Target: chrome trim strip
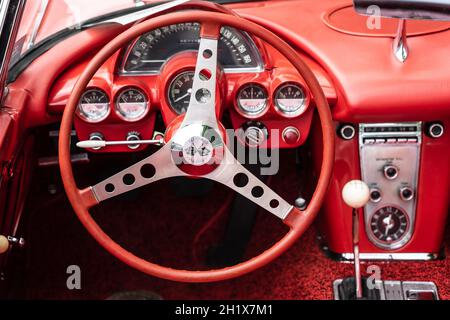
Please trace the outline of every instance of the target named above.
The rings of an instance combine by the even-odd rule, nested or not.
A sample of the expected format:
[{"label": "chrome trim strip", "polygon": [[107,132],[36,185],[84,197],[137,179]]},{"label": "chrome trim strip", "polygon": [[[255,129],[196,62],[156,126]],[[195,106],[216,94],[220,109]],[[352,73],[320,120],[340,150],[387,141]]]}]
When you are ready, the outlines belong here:
[{"label": "chrome trim strip", "polygon": [[406,20],[402,19],[399,22],[399,23],[396,36],[393,42],[393,53],[396,58],[399,62],[404,63],[407,59],[409,55],[409,49],[407,43],[407,41]]},{"label": "chrome trim strip", "polygon": [[[2,105],[3,99],[3,95],[7,93],[5,89],[5,85],[9,66],[14,49],[18,30],[26,1],[24,0],[4,0],[0,2],[0,38],[3,42],[0,46],[0,106]],[[7,35],[7,39],[3,39],[5,36],[5,28],[9,28],[8,27],[12,28]]]},{"label": "chrome trim strip", "polygon": [[[439,259],[440,255],[435,253],[360,253],[360,260],[392,260],[399,261],[397,260],[408,261],[427,261]],[[353,253],[348,253],[336,254],[335,252],[334,256],[335,255],[344,260],[349,262],[353,260]]]},{"label": "chrome trim strip", "polygon": [[49,0],[42,0],[41,3],[40,7],[38,11],[37,15],[28,44],[27,45],[27,50],[29,50],[34,46],[36,38],[47,9],[49,2]]},{"label": "chrome trim strip", "polygon": [[[140,11],[132,13],[119,17],[103,21],[100,24],[119,23],[117,24],[126,25],[135,22],[139,20],[155,14],[172,8],[192,0],[172,0],[160,5],[153,7]],[[97,22],[96,25],[99,25]],[[89,27],[90,25],[85,26]]]}]

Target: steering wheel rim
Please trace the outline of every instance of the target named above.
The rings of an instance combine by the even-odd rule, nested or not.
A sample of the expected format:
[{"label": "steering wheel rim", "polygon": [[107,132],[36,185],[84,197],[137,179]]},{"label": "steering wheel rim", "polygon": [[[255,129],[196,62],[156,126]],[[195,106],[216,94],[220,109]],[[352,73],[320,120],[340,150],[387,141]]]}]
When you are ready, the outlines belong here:
[{"label": "steering wheel rim", "polygon": [[[334,159],[334,128],[329,105],[321,87],[311,70],[288,44],[270,31],[257,24],[242,18],[225,14],[200,11],[187,11],[167,14],[145,21],[132,27],[119,35],[98,52],[88,65],[76,83],[64,111],[60,129],[59,142],[59,160],[62,179],[67,196],[74,210],[82,224],[100,245],[117,258],[132,267],[146,274],[169,280],[183,282],[214,282],[234,278],[255,270],[267,264],[275,259],[288,249],[304,232],[310,225],[317,215],[326,194],[331,177]],[[90,187],[83,190],[78,189],[74,177],[70,157],[70,135],[74,116],[80,97],[91,79],[103,63],[121,48],[132,40],[149,31],[163,26],[194,21],[202,24],[202,37],[207,37],[216,33],[224,25],[248,32],[270,44],[288,59],[304,79],[314,98],[319,116],[322,130],[323,150],[321,172],[312,198],[306,210],[301,211],[293,207],[283,222],[289,226],[290,230],[285,236],[271,247],[259,255],[239,264],[226,268],[202,271],[181,270],[162,266],[136,256],[122,247],[108,236],[95,221],[89,213],[89,209],[98,203]]]}]

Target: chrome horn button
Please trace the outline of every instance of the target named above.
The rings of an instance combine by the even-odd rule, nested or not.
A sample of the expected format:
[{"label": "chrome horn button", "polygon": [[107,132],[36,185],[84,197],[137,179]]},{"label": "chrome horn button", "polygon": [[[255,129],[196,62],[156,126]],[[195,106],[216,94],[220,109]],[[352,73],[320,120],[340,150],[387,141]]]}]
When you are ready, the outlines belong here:
[{"label": "chrome horn button", "polygon": [[179,129],[175,134],[171,142],[171,146],[172,159],[177,167],[184,172],[191,175],[200,176],[210,173],[219,166],[223,158],[224,152],[224,143],[222,137],[216,130],[209,126],[201,124],[189,124]]}]

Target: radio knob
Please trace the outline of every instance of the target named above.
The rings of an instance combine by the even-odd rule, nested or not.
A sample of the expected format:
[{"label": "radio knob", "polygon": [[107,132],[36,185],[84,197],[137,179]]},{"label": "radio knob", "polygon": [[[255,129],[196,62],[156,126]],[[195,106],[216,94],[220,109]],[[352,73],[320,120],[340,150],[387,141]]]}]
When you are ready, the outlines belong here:
[{"label": "radio knob", "polygon": [[400,190],[400,198],[404,201],[409,201],[413,199],[414,197],[414,192],[412,188],[408,187],[401,187]]},{"label": "radio knob", "polygon": [[[129,141],[136,141],[140,140],[140,134],[137,132],[129,132],[127,135],[126,140]],[[134,150],[139,148],[140,146],[140,144],[129,144],[128,147],[129,149]]]},{"label": "radio knob", "polygon": [[376,188],[372,188],[370,191],[370,200],[375,203],[376,203],[382,200],[382,195],[380,189]]},{"label": "radio knob", "polygon": [[384,176],[389,180],[393,180],[397,178],[399,173],[399,169],[396,166],[392,165],[386,165],[383,169]]}]

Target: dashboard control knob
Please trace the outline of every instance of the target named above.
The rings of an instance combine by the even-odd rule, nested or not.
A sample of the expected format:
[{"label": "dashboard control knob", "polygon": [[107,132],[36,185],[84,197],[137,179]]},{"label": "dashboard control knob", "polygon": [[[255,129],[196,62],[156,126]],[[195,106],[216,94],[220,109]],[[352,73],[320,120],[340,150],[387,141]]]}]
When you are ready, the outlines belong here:
[{"label": "dashboard control knob", "polygon": [[386,165],[383,169],[384,176],[389,180],[393,180],[397,178],[399,173],[399,169],[396,166],[392,165]]},{"label": "dashboard control knob", "polygon": [[292,145],[297,143],[300,139],[300,133],[298,129],[294,127],[289,127],[285,128],[282,135],[283,141],[284,141],[288,144]]},{"label": "dashboard control knob", "polygon": [[405,201],[409,201],[413,199],[414,197],[414,191],[411,187],[405,186],[406,187],[401,187],[399,191],[400,197],[401,199]]},{"label": "dashboard control knob", "polygon": [[436,122],[434,123],[428,124],[427,129],[427,133],[430,137],[434,138],[438,138],[442,136],[444,133],[444,126],[440,123]]},{"label": "dashboard control knob", "polygon": [[239,134],[241,141],[245,142],[247,146],[256,148],[264,144],[267,140],[269,135],[267,128],[263,123],[255,121],[249,121],[242,125],[241,129]]},{"label": "dashboard control knob", "polygon": [[365,182],[358,180],[352,180],[345,185],[342,191],[342,197],[345,203],[350,207],[357,209],[362,207],[366,205],[370,198],[370,193],[369,188]]},{"label": "dashboard control knob", "polygon": [[[140,134],[137,132],[130,132],[127,134],[126,141],[136,141],[140,140]],[[129,143],[128,148],[134,150],[139,148],[140,146],[140,144],[130,144]]]},{"label": "dashboard control knob", "polygon": [[[89,140],[96,141],[103,141],[105,140],[103,135],[101,133],[95,132],[96,133],[91,133],[89,139]],[[91,149],[95,150],[98,150],[102,148],[103,147],[95,147]]]},{"label": "dashboard control knob", "polygon": [[370,200],[375,203],[376,203],[380,202],[382,198],[382,194],[380,190],[381,189],[376,188],[372,188],[371,190],[370,188]]},{"label": "dashboard control knob", "polygon": [[356,133],[356,131],[353,125],[347,124],[345,124],[340,126],[338,131],[341,138],[345,140],[349,140],[353,139]]}]

